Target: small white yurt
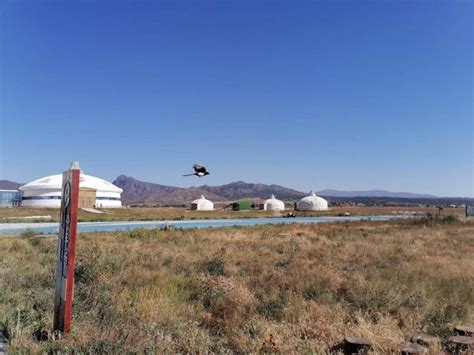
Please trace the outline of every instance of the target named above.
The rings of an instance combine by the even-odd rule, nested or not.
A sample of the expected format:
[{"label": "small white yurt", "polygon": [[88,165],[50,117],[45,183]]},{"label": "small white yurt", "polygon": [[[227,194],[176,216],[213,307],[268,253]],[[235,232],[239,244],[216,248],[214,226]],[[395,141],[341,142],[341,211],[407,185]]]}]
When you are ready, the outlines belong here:
[{"label": "small white yurt", "polygon": [[328,204],[327,200],[317,196],[316,195],[312,190],[309,195],[299,200],[296,204],[296,209],[298,210],[305,211],[321,211],[328,210]]},{"label": "small white yurt", "polygon": [[271,195],[271,198],[264,201],[263,209],[267,211],[281,211],[285,210],[285,206],[283,201],[276,199],[274,195]]},{"label": "small white yurt", "polygon": [[201,197],[199,199],[195,200],[191,203],[191,208],[192,210],[205,211],[211,211],[214,209],[214,205],[211,201],[206,199],[202,194]]}]

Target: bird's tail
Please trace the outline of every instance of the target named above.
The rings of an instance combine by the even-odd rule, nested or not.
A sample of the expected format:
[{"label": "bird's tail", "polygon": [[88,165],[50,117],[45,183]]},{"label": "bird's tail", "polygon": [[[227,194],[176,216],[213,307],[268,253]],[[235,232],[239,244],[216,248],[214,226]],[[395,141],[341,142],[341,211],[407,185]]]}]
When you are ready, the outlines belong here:
[{"label": "bird's tail", "polygon": [[186,174],[181,176],[191,176],[196,175],[194,173],[192,174]]}]

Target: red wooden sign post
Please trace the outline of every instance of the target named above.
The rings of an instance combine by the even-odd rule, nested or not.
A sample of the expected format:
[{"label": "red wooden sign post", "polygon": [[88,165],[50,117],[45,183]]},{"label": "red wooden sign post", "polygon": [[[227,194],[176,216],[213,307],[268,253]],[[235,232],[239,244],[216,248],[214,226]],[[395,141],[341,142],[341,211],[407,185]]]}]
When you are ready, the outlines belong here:
[{"label": "red wooden sign post", "polygon": [[71,327],[72,306],[74,285],[74,265],[78,208],[80,169],[78,163],[76,162],[71,165],[71,168],[63,173],[61,209],[60,216],[60,225],[57,250],[56,279],[56,285],[54,303],[54,330],[64,332],[68,332]]}]

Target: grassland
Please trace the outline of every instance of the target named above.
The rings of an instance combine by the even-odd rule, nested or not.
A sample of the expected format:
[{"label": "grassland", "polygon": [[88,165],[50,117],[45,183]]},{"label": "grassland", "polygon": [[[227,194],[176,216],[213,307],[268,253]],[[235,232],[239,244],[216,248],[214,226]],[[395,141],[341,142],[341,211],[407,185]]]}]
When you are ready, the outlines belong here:
[{"label": "grassland", "polygon": [[[137,208],[103,209],[104,214],[97,214],[79,210],[78,221],[138,221],[161,220],[196,219],[235,218],[250,218],[269,217],[285,215],[288,211],[281,212],[263,211],[241,211],[237,212],[221,210],[209,211],[193,211],[189,209],[181,208],[164,208],[141,207]],[[294,212],[299,216],[309,216],[336,215],[347,212],[353,215],[360,215],[401,214],[410,213],[425,214],[429,212],[434,215],[439,213],[438,209],[434,208],[406,207],[363,207],[349,206],[347,207],[333,207],[329,211],[319,212]],[[21,207],[19,208],[0,208],[0,223],[27,222],[41,222],[50,221],[55,222],[59,221],[59,209],[45,208],[31,208]],[[440,212],[443,214],[452,214],[460,216],[464,215],[464,209],[460,208],[450,208]],[[31,218],[25,219],[23,217],[33,217],[36,216],[51,216],[50,219]]]},{"label": "grassland", "polygon": [[374,353],[389,353],[416,332],[424,331],[445,339],[454,325],[474,322],[474,222],[448,220],[433,220],[351,223],[315,225],[283,225],[211,230],[141,230],[124,233],[82,234],[78,237],[74,310],[74,326],[70,335],[59,337],[51,334],[56,241],[52,238],[0,238],[0,326],[8,331],[11,353],[77,352],[84,353],[325,353],[333,351],[345,335],[364,336],[374,342]]}]

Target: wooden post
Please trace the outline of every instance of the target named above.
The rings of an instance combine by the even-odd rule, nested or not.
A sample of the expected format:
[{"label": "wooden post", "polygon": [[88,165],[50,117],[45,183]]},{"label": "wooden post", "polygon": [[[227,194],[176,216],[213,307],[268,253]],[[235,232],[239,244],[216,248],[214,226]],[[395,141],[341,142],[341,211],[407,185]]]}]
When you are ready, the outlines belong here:
[{"label": "wooden post", "polygon": [[67,332],[71,329],[72,304],[74,285],[74,267],[76,236],[79,193],[79,187],[80,171],[78,163],[74,162],[71,166],[71,168],[63,173],[60,224],[57,248],[56,281],[56,286],[54,302],[54,331]]}]

